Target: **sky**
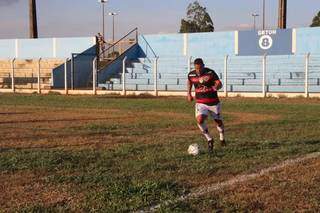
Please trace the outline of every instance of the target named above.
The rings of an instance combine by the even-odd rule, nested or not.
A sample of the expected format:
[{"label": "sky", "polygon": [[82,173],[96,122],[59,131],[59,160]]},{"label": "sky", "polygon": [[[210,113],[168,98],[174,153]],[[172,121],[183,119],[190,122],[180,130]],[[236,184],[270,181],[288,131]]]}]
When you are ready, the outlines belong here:
[{"label": "sky", "polygon": [[[194,0],[109,0],[106,4],[106,33],[110,38],[112,34],[112,20],[108,13],[116,11],[119,15],[115,17],[116,37],[119,37],[137,26],[142,34],[178,33],[181,19],[186,16],[186,7]],[[92,36],[102,31],[102,15],[101,4],[96,0],[37,0],[38,23],[39,37],[63,37],[86,36]],[[260,28],[262,24],[262,0],[198,0],[202,5],[206,7],[213,20],[216,31],[224,31],[250,29],[253,27],[253,22],[252,13],[256,13],[260,14],[258,25]],[[28,0],[0,0],[0,39],[15,38],[28,38]],[[288,0],[288,27],[306,27],[310,25],[313,18],[320,9],[320,0]],[[274,28],[277,26],[278,0],[266,0],[266,24],[268,28]]]}]

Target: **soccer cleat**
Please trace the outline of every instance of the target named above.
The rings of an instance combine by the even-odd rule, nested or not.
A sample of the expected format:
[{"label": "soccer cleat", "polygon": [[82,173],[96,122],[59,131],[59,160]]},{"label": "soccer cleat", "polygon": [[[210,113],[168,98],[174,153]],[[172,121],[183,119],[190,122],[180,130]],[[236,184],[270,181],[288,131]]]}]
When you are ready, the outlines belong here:
[{"label": "soccer cleat", "polygon": [[220,142],[221,146],[225,147],[227,145],[225,140],[220,140]]},{"label": "soccer cleat", "polygon": [[213,153],[213,141],[214,143],[213,139],[212,139],[208,141],[208,151],[209,153]]}]

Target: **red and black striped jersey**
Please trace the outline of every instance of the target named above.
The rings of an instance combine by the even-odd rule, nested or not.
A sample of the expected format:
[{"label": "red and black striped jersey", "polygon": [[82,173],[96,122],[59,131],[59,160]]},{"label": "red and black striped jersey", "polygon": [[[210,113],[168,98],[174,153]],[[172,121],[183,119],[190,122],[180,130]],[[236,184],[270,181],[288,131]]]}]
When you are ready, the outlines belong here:
[{"label": "red and black striped jersey", "polygon": [[218,96],[217,91],[214,87],[216,81],[220,81],[219,77],[218,76],[215,72],[215,71],[208,68],[204,68],[198,76],[197,72],[195,70],[190,72],[188,75],[188,79],[193,86],[194,84],[195,90],[195,94],[196,101],[197,103],[201,103],[209,105],[215,105],[219,103],[220,102]]}]

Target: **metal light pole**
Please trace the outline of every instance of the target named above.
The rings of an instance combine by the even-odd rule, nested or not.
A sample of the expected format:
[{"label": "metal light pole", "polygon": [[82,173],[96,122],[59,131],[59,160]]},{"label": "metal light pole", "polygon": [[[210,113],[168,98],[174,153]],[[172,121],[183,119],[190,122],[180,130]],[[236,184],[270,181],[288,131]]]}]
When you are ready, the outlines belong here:
[{"label": "metal light pole", "polygon": [[115,39],[115,16],[118,15],[118,14],[114,12],[110,12],[109,15],[110,16],[112,16],[113,22],[113,33],[112,42],[114,45]]},{"label": "metal light pole", "polygon": [[256,29],[256,17],[260,16],[258,15],[260,14],[254,13],[252,14],[253,20],[253,25],[255,31]]},{"label": "metal light pole", "polygon": [[265,30],[265,13],[266,7],[265,9],[266,4],[265,6],[265,0],[263,0],[263,30]]},{"label": "metal light pole", "polygon": [[108,0],[98,0],[98,3],[99,1],[102,5],[102,33],[104,39],[105,37],[105,2],[106,4]]},{"label": "metal light pole", "polygon": [[116,56],[114,55],[115,53],[115,46],[114,48],[115,40],[115,16],[118,15],[118,14],[114,12],[110,12],[109,15],[110,16],[112,16],[113,22],[113,34],[112,38],[113,52],[113,56]]}]

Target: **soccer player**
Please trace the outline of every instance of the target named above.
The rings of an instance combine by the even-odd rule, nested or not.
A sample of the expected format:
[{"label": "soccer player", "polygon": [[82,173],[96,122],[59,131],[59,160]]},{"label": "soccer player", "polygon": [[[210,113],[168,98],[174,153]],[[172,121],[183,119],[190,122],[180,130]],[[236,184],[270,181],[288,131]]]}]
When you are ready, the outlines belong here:
[{"label": "soccer player", "polygon": [[215,71],[205,67],[203,60],[199,58],[194,61],[195,70],[191,71],[188,75],[188,101],[192,102],[194,99],[191,92],[194,85],[195,89],[195,97],[196,101],[195,110],[197,124],[202,133],[205,137],[208,142],[208,149],[209,153],[213,153],[213,147],[214,139],[209,133],[208,127],[206,121],[209,116],[212,117],[217,125],[217,129],[219,133],[220,138],[220,142],[222,146],[226,145],[224,134],[224,125],[221,114],[221,106],[220,101],[218,97],[217,91],[222,88],[222,84],[218,76]]}]

